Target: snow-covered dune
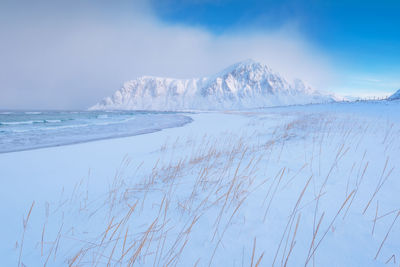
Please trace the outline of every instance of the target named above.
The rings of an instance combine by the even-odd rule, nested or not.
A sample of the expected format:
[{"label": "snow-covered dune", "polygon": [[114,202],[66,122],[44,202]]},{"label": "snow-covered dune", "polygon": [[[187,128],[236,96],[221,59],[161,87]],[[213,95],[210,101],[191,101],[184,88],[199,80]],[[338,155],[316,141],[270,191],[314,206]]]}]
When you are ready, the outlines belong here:
[{"label": "snow-covered dune", "polygon": [[287,105],[331,102],[335,100],[334,96],[317,91],[306,85],[300,79],[290,83],[280,75],[274,72],[267,66],[252,60],[248,60],[232,65],[219,73],[209,77],[189,79],[176,79],[144,76],[127,82],[111,96],[104,99],[89,109],[94,110],[185,110],[189,109],[212,110],[231,109],[252,108]]},{"label": "snow-covered dune", "polygon": [[0,167],[3,184],[0,190],[2,219],[0,231],[0,250],[1,266],[182,266],[361,266],[398,266],[400,251],[400,212],[399,208],[400,170],[397,165],[400,154],[400,103],[396,101],[362,101],[351,103],[340,103],[283,107],[244,111],[192,113],[193,122],[181,127],[170,128],[149,134],[34,150],[0,154]]}]

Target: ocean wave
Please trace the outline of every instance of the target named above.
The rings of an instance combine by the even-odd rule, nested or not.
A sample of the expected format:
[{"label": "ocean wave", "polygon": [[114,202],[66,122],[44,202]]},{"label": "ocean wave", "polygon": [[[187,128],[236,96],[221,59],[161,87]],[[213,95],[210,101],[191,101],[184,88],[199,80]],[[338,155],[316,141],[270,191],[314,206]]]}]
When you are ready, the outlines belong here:
[{"label": "ocean wave", "polygon": [[44,120],[38,120],[20,121],[14,121],[0,122],[0,125],[27,125],[31,124],[46,123],[60,123],[63,121],[59,119],[46,119]]},{"label": "ocean wave", "polygon": [[25,112],[25,114],[33,115],[42,114],[42,112],[32,111],[27,111],[29,112]]},{"label": "ocean wave", "polygon": [[32,120],[28,121],[14,121],[4,122],[0,122],[0,125],[24,125],[29,124],[42,123],[45,121],[41,120]]},{"label": "ocean wave", "polygon": [[81,128],[90,126],[93,124],[77,124],[73,125],[66,125],[62,126],[50,127],[43,128],[40,130],[57,130],[62,129],[77,128]]},{"label": "ocean wave", "polygon": [[[162,115],[137,113],[108,115],[108,117],[103,119],[98,119],[98,115],[106,115],[101,113],[93,114],[84,113],[78,116],[70,116],[58,113],[49,113],[49,116],[40,115],[37,117],[25,115],[22,111],[15,116],[15,118],[7,116],[7,119],[0,119],[0,138],[2,141],[0,145],[0,153],[60,145],[79,143],[95,140],[142,134],[157,131],[164,128],[179,126],[191,121],[183,120],[181,115],[176,115],[168,114]],[[28,120],[29,117],[34,119]]]},{"label": "ocean wave", "polygon": [[32,132],[32,130],[28,129],[30,130],[22,130],[12,129],[14,130],[10,130],[7,132],[8,131],[3,131],[6,133],[10,132],[13,133],[21,133]]}]

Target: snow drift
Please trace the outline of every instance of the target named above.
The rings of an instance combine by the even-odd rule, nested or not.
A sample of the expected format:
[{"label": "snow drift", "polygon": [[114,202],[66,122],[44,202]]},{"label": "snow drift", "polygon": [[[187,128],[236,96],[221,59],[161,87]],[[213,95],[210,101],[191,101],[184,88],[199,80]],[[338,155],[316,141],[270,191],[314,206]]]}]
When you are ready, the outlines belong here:
[{"label": "snow drift", "polygon": [[332,96],[313,89],[302,81],[297,79],[291,84],[279,74],[274,72],[267,66],[252,60],[247,60],[233,65],[219,73],[209,77],[189,79],[180,79],[153,77],[145,76],[126,82],[121,89],[115,92],[113,96],[104,99],[89,109],[94,110],[186,110],[190,109],[209,110],[252,108],[287,105],[331,102],[336,99]]}]

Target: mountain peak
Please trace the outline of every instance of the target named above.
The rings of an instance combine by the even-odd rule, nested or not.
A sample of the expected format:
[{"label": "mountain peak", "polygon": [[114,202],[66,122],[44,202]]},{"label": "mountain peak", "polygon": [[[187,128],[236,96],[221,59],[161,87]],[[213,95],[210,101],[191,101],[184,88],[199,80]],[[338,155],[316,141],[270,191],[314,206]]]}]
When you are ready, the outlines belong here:
[{"label": "mountain peak", "polygon": [[122,88],[115,92],[113,96],[105,99],[90,109],[120,109],[143,110],[178,110],[197,109],[210,110],[255,108],[271,106],[328,102],[335,101],[332,96],[318,92],[305,85],[300,79],[291,84],[264,64],[248,59],[234,64],[212,76],[199,79],[176,79],[151,77],[147,76],[126,82]]},{"label": "mountain peak", "polygon": [[261,65],[261,63],[249,58],[238,62],[232,65],[244,66],[259,65]]},{"label": "mountain peak", "polygon": [[226,69],[226,70],[241,69],[268,69],[270,72],[270,70],[267,65],[261,63],[252,59],[245,59],[247,60],[240,61],[236,63],[233,64],[227,68]]},{"label": "mountain peak", "polygon": [[210,80],[220,77],[224,77],[230,74],[235,75],[233,76],[259,72],[257,73],[271,74],[273,73],[271,69],[266,65],[256,61],[252,59],[247,59],[233,64],[219,72],[209,77]]}]

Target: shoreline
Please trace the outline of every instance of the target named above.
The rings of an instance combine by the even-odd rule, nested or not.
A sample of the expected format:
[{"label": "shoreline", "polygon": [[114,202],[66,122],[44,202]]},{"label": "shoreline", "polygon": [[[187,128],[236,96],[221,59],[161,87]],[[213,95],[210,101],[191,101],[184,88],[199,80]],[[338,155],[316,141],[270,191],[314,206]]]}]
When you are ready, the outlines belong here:
[{"label": "shoreline", "polygon": [[129,137],[148,134],[161,131],[165,129],[176,128],[182,127],[193,122],[193,118],[187,114],[182,115],[188,120],[184,122],[180,122],[175,125],[162,127],[163,128],[156,128],[139,130],[133,133],[128,134],[112,135],[114,136],[105,137],[93,138],[91,139],[74,141],[58,143],[58,144],[39,145],[35,147],[26,148],[11,150],[0,150],[0,154],[16,153],[19,152],[49,148],[66,146],[86,143],[104,140],[124,138]]}]

